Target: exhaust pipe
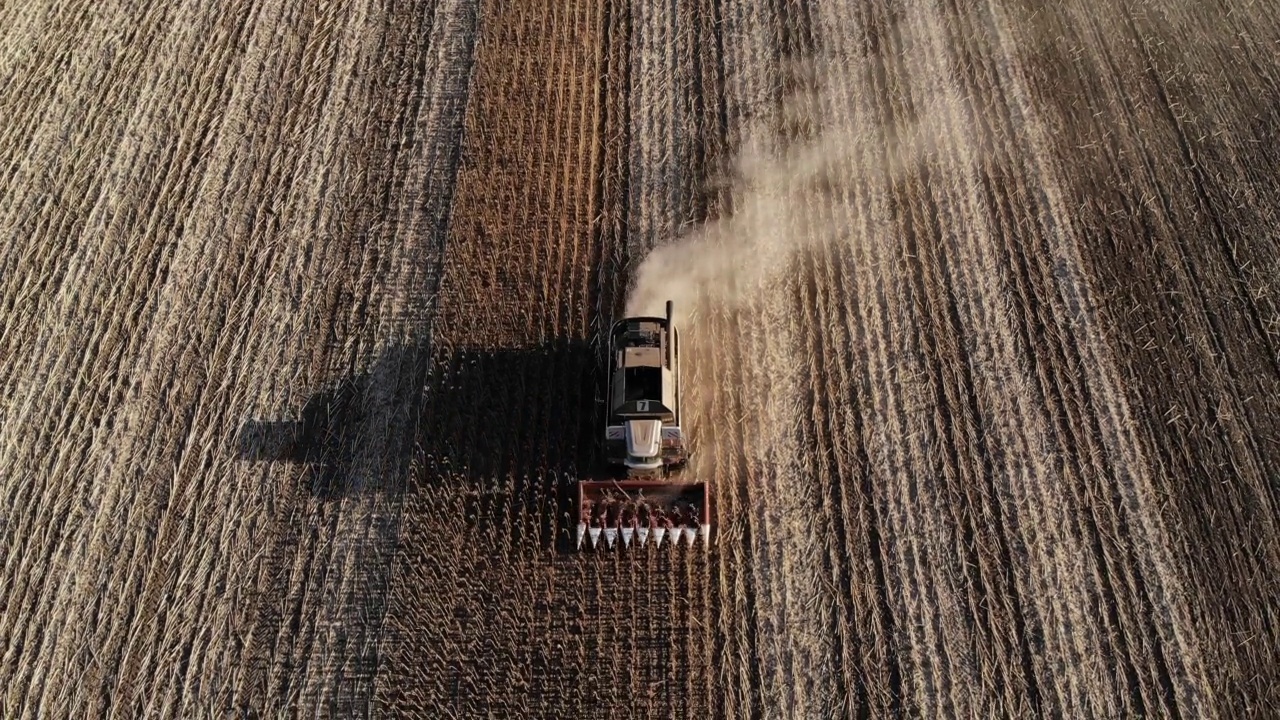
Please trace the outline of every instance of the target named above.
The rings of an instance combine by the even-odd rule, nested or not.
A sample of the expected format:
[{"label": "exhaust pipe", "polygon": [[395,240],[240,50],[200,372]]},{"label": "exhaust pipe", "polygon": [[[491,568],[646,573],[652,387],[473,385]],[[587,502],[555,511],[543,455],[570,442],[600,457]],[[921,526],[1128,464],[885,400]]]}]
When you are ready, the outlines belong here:
[{"label": "exhaust pipe", "polygon": [[674,371],[674,344],[671,338],[673,331],[673,307],[674,305],[672,300],[667,300],[665,304],[668,337],[666,351],[666,366]]}]

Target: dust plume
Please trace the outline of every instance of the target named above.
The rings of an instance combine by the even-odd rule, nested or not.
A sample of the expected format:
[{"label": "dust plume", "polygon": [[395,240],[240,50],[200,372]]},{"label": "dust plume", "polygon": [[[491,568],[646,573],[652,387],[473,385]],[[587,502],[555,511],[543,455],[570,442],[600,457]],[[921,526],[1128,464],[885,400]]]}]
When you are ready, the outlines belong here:
[{"label": "dust plume", "polygon": [[887,127],[846,108],[832,108],[839,101],[824,82],[814,81],[809,89],[787,98],[777,115],[747,128],[724,185],[733,207],[724,216],[709,221],[673,241],[654,248],[636,270],[626,306],[626,315],[662,315],[666,300],[674,301],[678,320],[695,316],[702,310],[732,311],[761,296],[804,250],[853,240],[845,209],[858,186],[883,187],[900,182],[919,170],[936,151],[945,132],[931,112],[910,123]]}]

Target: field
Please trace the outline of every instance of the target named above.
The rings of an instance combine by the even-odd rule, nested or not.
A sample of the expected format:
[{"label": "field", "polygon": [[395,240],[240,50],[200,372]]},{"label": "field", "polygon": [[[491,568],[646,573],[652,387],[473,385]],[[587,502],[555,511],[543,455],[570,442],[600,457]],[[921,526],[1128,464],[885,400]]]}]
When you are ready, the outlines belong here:
[{"label": "field", "polygon": [[[903,0],[896,2],[531,0],[40,2],[0,4],[0,685],[0,717],[727,717],[1271,717],[1280,705],[1280,179],[1280,6],[1244,0]],[[570,548],[570,484],[599,467],[597,400],[605,383],[601,332],[622,312],[647,310],[675,298],[685,335],[692,473],[714,482],[715,547],[579,553]]]}]

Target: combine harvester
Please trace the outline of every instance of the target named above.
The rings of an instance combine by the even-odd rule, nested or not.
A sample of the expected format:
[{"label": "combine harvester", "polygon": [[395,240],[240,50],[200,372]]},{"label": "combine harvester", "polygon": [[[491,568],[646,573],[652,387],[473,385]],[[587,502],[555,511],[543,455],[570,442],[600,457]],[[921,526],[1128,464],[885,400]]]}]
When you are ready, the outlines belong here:
[{"label": "combine harvester", "polygon": [[666,302],[666,317],[627,317],[613,324],[609,340],[610,375],[607,418],[605,422],[605,452],[615,478],[577,482],[577,547],[630,547],[634,542],[643,548],[648,542],[680,544],[709,546],[711,541],[710,506],[706,483],[679,480],[677,474],[687,463],[689,455],[681,419],[680,340],[672,319],[673,304]]}]

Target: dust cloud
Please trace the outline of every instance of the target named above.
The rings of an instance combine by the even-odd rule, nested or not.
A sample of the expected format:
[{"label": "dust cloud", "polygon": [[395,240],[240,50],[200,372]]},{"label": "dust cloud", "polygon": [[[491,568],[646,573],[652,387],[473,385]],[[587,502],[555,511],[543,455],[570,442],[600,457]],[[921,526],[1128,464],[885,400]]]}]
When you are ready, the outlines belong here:
[{"label": "dust cloud", "polygon": [[[829,83],[815,81],[811,88],[788,97],[776,114],[747,128],[724,185],[731,203],[730,211],[655,249],[637,267],[626,306],[626,315],[662,315],[666,300],[673,300],[678,322],[708,309],[731,312],[754,300],[763,300],[773,281],[790,270],[793,261],[805,250],[855,241],[848,205],[859,187],[884,188],[917,173],[934,156],[948,129],[941,126],[936,113],[925,113],[913,122],[890,125],[851,113]],[[926,94],[922,107],[936,106]]]}]

